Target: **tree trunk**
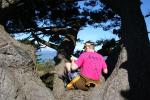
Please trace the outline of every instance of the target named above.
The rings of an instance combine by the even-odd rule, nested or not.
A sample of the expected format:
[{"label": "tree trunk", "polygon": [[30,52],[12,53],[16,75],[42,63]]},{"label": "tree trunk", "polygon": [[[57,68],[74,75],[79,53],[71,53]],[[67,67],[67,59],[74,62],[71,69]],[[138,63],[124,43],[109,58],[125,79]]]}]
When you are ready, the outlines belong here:
[{"label": "tree trunk", "polygon": [[103,99],[101,100],[113,100],[111,99],[120,100],[124,100],[124,97],[122,96],[122,92],[127,91],[129,88],[128,76],[126,68],[127,66],[126,67],[127,59],[127,53],[126,49],[122,44],[121,46],[121,50],[119,55],[118,58],[117,62],[113,71],[111,75],[106,82],[104,88],[103,96],[102,97]]},{"label": "tree trunk", "polygon": [[62,42],[58,48],[57,53],[58,51],[56,58],[55,56],[55,60],[56,64],[55,69],[57,73],[56,75],[55,73],[54,80],[53,90],[54,96],[58,99],[60,99],[65,90],[65,85],[62,79],[59,78],[58,75],[63,75],[65,70],[65,63],[69,58],[70,60],[70,56],[73,52],[76,44],[77,36],[77,32],[79,31],[76,31],[72,30],[69,34],[68,33],[66,37],[65,35],[65,38],[63,42]]},{"label": "tree trunk", "polygon": [[[95,91],[93,91],[90,95],[87,100],[125,100],[123,96],[122,97],[122,92],[127,91],[129,89],[128,74],[126,69],[127,53],[125,48],[122,44],[121,49],[121,51],[119,50],[120,51],[118,55],[118,50],[116,51],[117,55],[116,55],[118,58],[116,63],[117,64],[113,66],[115,67],[112,73],[108,78],[104,84],[103,83],[100,89],[95,89]],[[118,49],[120,48],[118,45]]]},{"label": "tree trunk", "polygon": [[150,86],[149,88],[150,81],[148,75],[149,77],[150,67],[149,69],[150,63],[149,44],[148,36],[147,32],[146,27],[143,16],[140,10],[140,6],[134,5],[132,3],[133,8],[127,9],[122,16],[122,31],[124,35],[125,33],[125,41],[124,43],[127,49],[128,55],[128,70],[130,87],[130,89],[131,87],[129,95],[130,94],[129,98],[133,100],[142,100],[147,97],[150,97]]},{"label": "tree trunk", "polygon": [[120,0],[122,1],[116,0],[102,0],[107,4],[118,14],[121,16],[122,22],[122,27],[121,25],[122,33],[122,39],[125,46],[127,50],[127,58],[128,56],[127,64],[128,76],[130,87],[130,91],[126,93],[126,97],[130,99],[131,100],[142,100],[145,98],[150,98],[150,88],[149,84],[150,84],[149,76],[150,70],[149,65],[150,67],[150,53],[149,55],[150,50],[149,45],[150,47],[145,21],[140,9],[140,0]]}]

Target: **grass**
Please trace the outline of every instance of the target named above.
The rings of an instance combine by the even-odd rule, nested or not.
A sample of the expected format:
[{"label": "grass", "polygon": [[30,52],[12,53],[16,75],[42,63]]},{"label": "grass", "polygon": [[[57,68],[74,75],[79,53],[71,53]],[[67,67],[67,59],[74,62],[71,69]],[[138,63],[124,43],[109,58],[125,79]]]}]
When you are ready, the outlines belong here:
[{"label": "grass", "polygon": [[54,62],[51,60],[49,60],[43,63],[37,63],[36,66],[36,71],[38,75],[39,75],[41,79],[46,85],[46,86],[52,90],[53,88],[53,86],[54,74],[48,73],[55,70],[54,66]]}]

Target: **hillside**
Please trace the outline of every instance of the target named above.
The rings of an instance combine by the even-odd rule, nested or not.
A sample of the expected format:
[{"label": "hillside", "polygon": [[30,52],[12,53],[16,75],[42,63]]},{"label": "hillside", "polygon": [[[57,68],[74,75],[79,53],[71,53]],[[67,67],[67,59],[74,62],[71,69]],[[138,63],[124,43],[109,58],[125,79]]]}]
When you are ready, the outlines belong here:
[{"label": "hillside", "polygon": [[39,58],[41,62],[44,62],[50,59],[50,60],[54,58],[56,56],[57,52],[56,51],[42,50],[40,51],[39,51],[35,54],[39,55],[39,56],[38,60]]}]

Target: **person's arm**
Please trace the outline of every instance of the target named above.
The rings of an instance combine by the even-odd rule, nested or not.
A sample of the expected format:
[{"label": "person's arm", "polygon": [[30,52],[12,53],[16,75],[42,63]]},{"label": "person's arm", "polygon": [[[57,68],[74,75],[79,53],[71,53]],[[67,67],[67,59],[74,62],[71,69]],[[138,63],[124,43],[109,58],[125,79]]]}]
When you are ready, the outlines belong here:
[{"label": "person's arm", "polygon": [[103,71],[106,75],[108,72],[108,70],[107,65],[103,57],[102,56],[102,61]]},{"label": "person's arm", "polygon": [[71,57],[72,69],[73,70],[75,70],[79,68],[80,69],[83,65],[84,58],[85,54],[83,53],[78,57],[80,58],[77,58],[73,56]]},{"label": "person's arm", "polygon": [[72,56],[71,59],[71,69],[73,70],[77,70],[78,68],[77,64],[74,62],[78,59],[76,57]]},{"label": "person's arm", "polygon": [[106,66],[103,70],[103,71],[106,75],[108,72],[108,70]]}]

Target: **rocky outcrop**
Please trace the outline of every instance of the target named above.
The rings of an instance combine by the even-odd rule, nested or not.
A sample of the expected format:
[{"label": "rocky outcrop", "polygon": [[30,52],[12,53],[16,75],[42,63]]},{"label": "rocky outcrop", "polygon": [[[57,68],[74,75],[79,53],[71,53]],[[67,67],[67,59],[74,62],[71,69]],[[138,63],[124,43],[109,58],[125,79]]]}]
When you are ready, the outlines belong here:
[{"label": "rocky outcrop", "polygon": [[[65,91],[63,88],[63,84],[56,76],[57,81],[55,84],[56,87],[54,87],[55,89],[55,95],[57,98],[57,100],[126,100],[126,95],[125,93],[130,89],[128,79],[128,74],[126,66],[127,55],[126,50],[123,46],[122,49],[118,58],[116,65],[114,65],[114,71],[113,69],[112,73],[107,80],[102,82],[101,86],[99,88],[95,88],[88,90],[90,91],[73,90]],[[63,66],[59,66],[60,69]],[[59,83],[59,85],[57,84],[56,83]],[[60,92],[57,92],[58,91]]]},{"label": "rocky outcrop", "polygon": [[128,75],[126,63],[127,59],[127,53],[125,48],[123,46],[122,49],[118,58],[117,64],[116,64],[112,73],[105,83],[101,88],[102,89],[94,89],[96,90],[92,92],[87,100],[126,100],[126,94],[125,94],[130,88],[129,86]]},{"label": "rocky outcrop", "polygon": [[126,66],[126,63],[127,57],[125,48],[122,48],[122,50],[118,58],[117,63],[109,78],[108,78],[106,82],[103,81],[103,83],[100,88],[94,88],[88,91],[74,90],[72,90],[66,91],[62,80],[58,78],[58,74],[62,72],[62,71],[64,67],[64,63],[63,59],[56,67],[57,74],[55,74],[55,76],[53,90],[54,91],[50,91],[34,73],[34,60],[33,62],[34,51],[31,46],[25,45],[20,43],[16,41],[7,34],[2,26],[0,26],[0,100],[55,100],[53,99],[60,100],[126,100],[125,96],[126,96],[124,93],[129,90],[128,74]]},{"label": "rocky outcrop", "polygon": [[1,4],[0,8],[4,8],[8,7],[12,4],[13,4],[18,0],[2,0],[1,3]]},{"label": "rocky outcrop", "polygon": [[7,34],[2,26],[0,26],[0,100],[54,100],[54,98],[51,92],[33,72],[34,72],[34,63],[33,59],[34,51],[31,46],[27,46],[16,41],[12,38],[10,37],[8,33]]}]

